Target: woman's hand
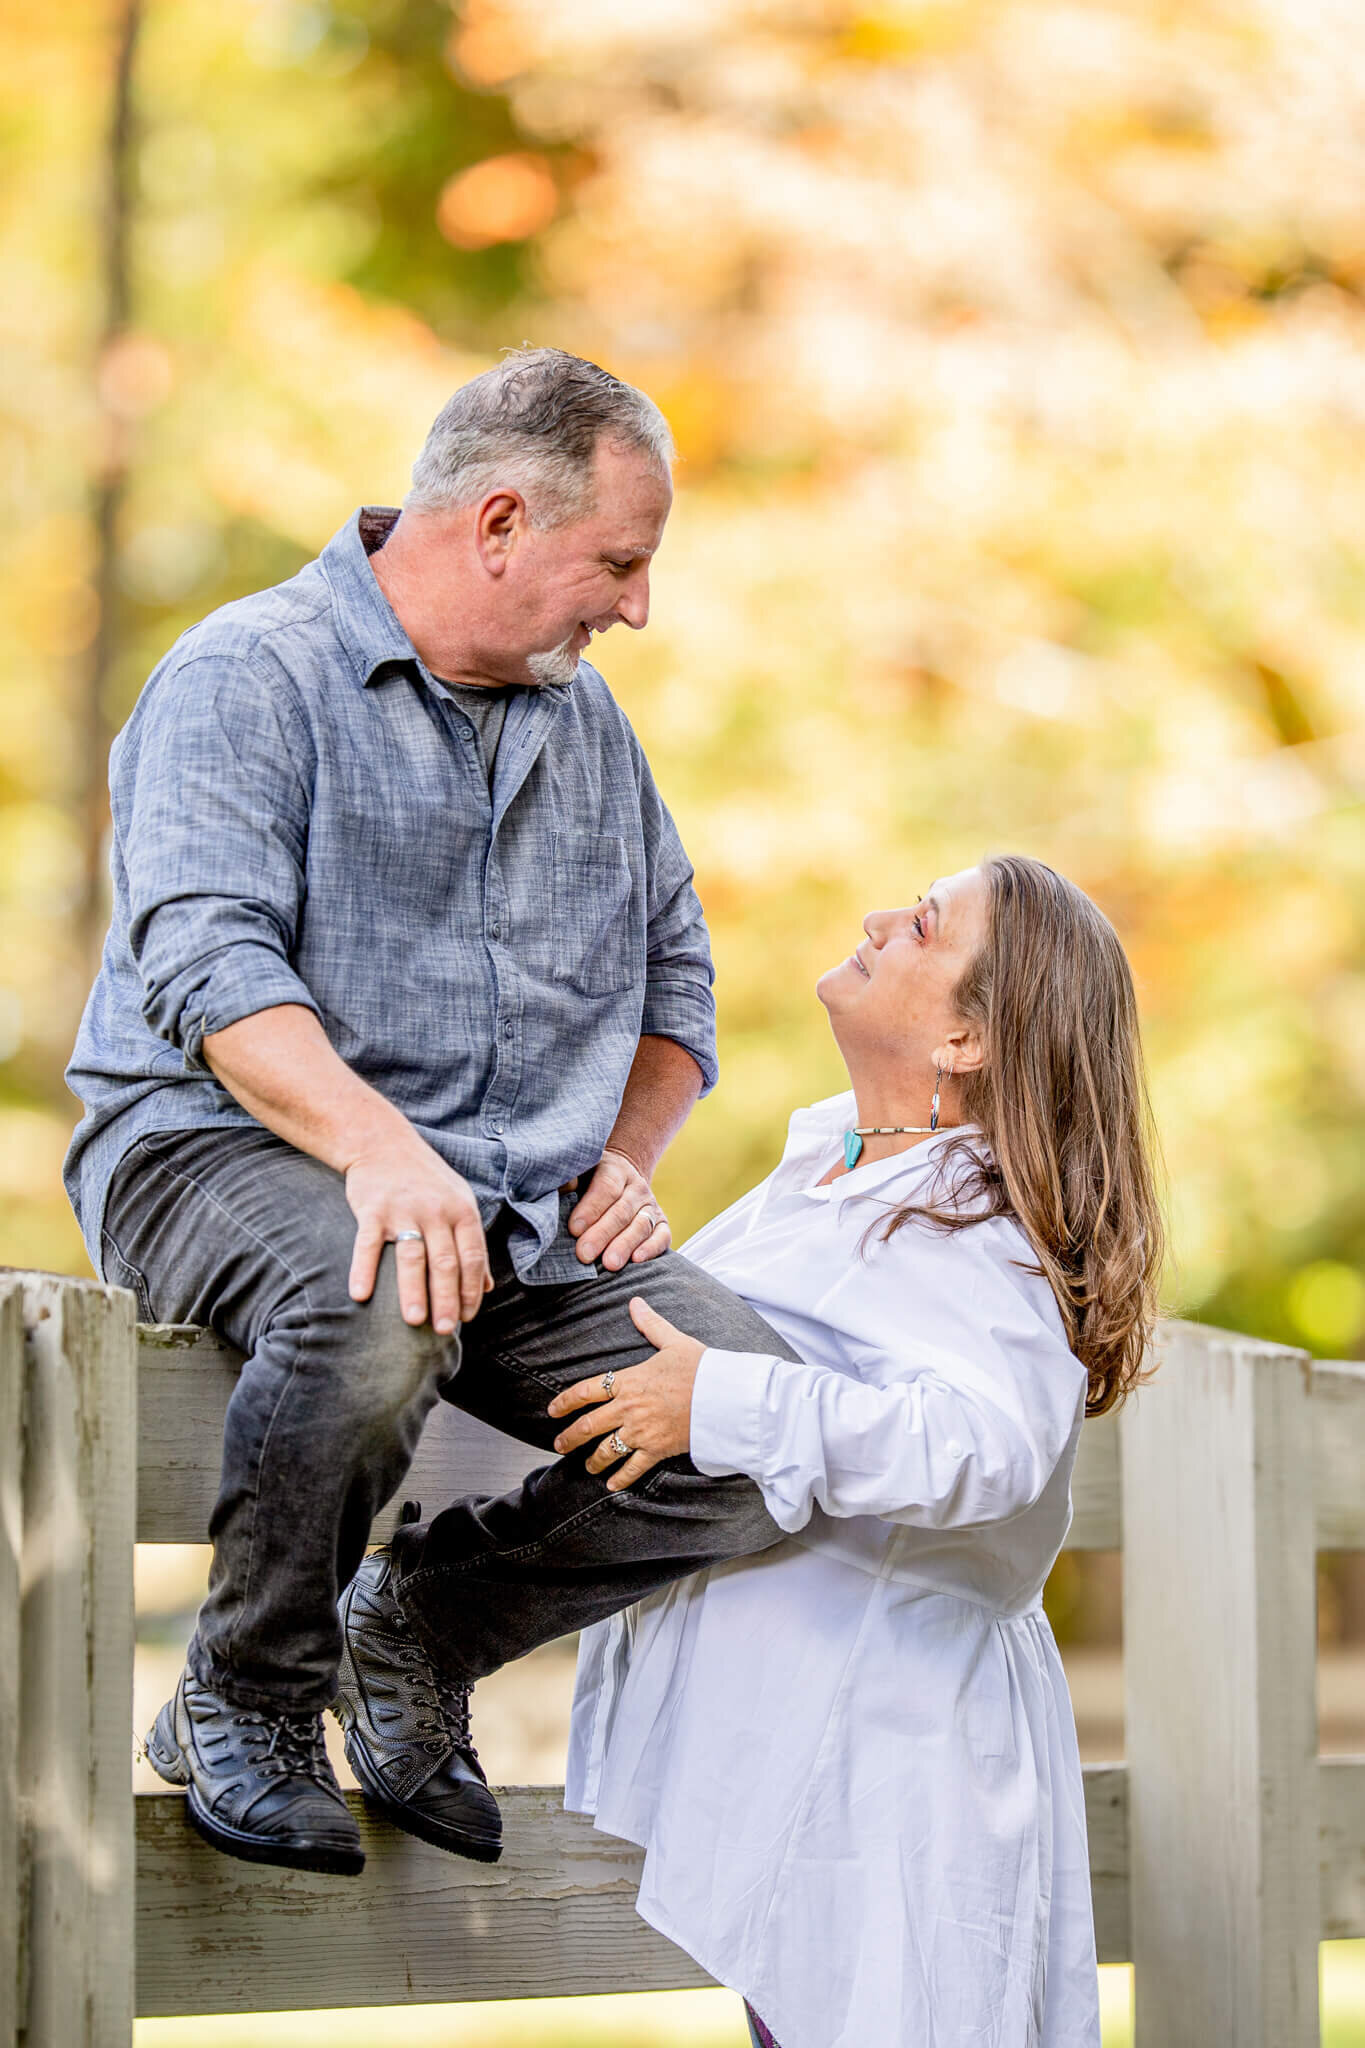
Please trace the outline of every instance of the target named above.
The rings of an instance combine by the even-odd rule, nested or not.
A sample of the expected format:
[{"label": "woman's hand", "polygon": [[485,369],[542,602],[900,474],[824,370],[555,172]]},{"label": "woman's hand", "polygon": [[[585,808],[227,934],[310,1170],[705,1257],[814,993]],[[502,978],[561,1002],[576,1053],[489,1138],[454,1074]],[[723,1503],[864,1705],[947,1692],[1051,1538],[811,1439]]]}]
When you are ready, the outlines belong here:
[{"label": "woman's hand", "polygon": [[617,1432],[631,1453],[607,1483],[609,1491],[623,1490],[665,1458],[687,1452],[690,1446],[690,1414],[693,1385],[705,1345],[675,1328],[637,1296],[628,1304],[634,1325],[655,1349],[653,1358],[615,1371],[611,1397],[605,1400],[601,1373],[560,1393],[547,1409],[553,1418],[598,1404],[571,1424],[554,1442],[556,1451],[569,1452],[598,1437],[603,1439],[587,1461],[588,1471],[602,1473],[622,1458],[606,1439]]}]

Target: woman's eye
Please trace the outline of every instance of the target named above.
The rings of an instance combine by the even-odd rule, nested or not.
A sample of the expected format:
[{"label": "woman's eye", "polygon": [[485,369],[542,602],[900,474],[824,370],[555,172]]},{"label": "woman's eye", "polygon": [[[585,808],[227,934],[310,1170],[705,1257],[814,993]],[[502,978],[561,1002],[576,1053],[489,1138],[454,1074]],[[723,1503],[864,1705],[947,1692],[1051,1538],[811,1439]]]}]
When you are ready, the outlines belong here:
[{"label": "woman's eye", "polygon": [[912,920],[913,928],[917,936],[922,940],[925,935],[921,913],[916,913]]}]

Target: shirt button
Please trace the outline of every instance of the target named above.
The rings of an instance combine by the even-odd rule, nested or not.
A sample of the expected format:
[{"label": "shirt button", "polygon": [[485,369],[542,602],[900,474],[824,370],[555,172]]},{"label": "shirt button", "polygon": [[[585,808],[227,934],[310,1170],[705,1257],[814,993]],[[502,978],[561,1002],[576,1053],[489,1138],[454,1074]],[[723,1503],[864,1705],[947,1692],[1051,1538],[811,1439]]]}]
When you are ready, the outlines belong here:
[{"label": "shirt button", "polygon": [[945,1445],[946,1452],[952,1458],[956,1459],[963,1457],[963,1447],[959,1441],[954,1438],[950,1438]]},{"label": "shirt button", "polygon": [[491,1121],[491,1129],[496,1134],[501,1134],[503,1130],[503,1119],[495,1117]]},{"label": "shirt button", "polygon": [[471,743],[475,735],[472,726],[463,726],[461,729],[461,735],[464,740]]},{"label": "shirt button", "polygon": [[510,1022],[503,1024],[503,1035],[505,1039],[511,1039],[514,1034],[514,1025]]},{"label": "shirt button", "polygon": [[490,926],[489,931],[489,936],[495,940],[500,939],[501,929],[499,924],[495,923]]}]

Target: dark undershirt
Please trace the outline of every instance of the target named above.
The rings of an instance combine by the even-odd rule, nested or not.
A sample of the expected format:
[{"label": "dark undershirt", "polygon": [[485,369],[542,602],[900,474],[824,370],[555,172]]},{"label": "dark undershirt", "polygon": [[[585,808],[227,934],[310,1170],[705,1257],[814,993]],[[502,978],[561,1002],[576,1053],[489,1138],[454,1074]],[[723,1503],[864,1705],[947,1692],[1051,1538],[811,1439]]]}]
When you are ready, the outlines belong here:
[{"label": "dark undershirt", "polygon": [[466,715],[479,733],[488,778],[491,786],[496,757],[509,703],[520,692],[516,685],[483,687],[458,684],[443,678],[437,678],[449,692],[458,709]]}]

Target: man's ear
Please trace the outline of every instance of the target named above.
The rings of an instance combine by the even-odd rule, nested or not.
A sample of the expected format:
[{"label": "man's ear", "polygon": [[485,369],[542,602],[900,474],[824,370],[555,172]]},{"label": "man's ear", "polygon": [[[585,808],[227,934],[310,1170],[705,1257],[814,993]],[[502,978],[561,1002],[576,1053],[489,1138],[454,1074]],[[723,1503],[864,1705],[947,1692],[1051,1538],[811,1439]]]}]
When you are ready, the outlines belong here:
[{"label": "man's ear", "polygon": [[946,1041],[935,1049],[933,1056],[936,1066],[960,1078],[968,1074],[979,1072],[985,1064],[984,1048],[978,1032],[965,1025],[948,1033]]},{"label": "man's ear", "polygon": [[525,501],[519,493],[509,488],[502,488],[490,494],[477,508],[474,525],[474,543],[483,567],[488,574],[499,577],[504,573],[514,545],[527,523]]}]

